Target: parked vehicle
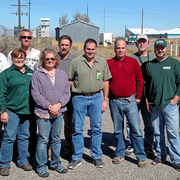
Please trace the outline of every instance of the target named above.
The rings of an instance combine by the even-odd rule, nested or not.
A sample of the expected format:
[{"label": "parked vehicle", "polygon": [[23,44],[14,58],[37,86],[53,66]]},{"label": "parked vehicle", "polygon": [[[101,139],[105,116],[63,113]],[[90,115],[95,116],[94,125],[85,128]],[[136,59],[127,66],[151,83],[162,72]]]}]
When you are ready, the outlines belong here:
[{"label": "parked vehicle", "polygon": [[136,42],[137,37],[136,36],[132,36],[128,38],[127,44],[134,43]]},{"label": "parked vehicle", "polygon": [[99,38],[100,36],[100,39],[99,44],[102,45],[105,43],[109,44],[110,46],[112,43],[112,33],[100,33]]}]

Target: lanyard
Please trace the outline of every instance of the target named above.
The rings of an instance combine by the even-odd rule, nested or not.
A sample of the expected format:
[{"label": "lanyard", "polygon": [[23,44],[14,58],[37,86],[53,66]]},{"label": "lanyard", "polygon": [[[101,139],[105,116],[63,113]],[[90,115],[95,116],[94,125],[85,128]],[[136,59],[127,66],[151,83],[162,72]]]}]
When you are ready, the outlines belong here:
[{"label": "lanyard", "polygon": [[[138,56],[140,63],[141,61],[141,66],[143,63],[141,59],[140,56]],[[149,52],[147,56],[147,60],[149,63]]]}]

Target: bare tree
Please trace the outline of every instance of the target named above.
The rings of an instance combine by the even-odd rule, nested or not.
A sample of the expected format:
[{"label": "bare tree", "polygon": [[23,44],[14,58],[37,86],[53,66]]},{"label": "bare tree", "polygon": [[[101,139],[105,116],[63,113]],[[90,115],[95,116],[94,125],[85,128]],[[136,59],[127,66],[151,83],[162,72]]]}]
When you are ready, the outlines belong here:
[{"label": "bare tree", "polygon": [[80,13],[78,10],[73,16],[74,20],[81,20],[86,22],[90,22],[90,18],[86,16],[88,15],[86,14],[80,14]]},{"label": "bare tree", "polygon": [[60,26],[64,25],[68,23],[67,14],[65,14],[61,17],[59,17],[59,24]]},{"label": "bare tree", "polygon": [[73,16],[74,20],[81,20],[81,15],[79,11],[77,11]]},{"label": "bare tree", "polygon": [[82,19],[84,21],[89,23],[90,22],[90,18],[86,16],[88,15],[86,14],[82,14],[81,20]]}]

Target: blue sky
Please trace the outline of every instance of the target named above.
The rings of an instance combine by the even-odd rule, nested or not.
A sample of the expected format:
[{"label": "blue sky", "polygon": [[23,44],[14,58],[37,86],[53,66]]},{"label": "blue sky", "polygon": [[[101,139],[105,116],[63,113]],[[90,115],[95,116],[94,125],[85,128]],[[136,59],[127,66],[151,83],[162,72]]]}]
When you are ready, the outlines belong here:
[{"label": "blue sky", "polygon": [[[117,36],[123,36],[125,32],[125,24],[127,28],[141,28],[142,12],[142,8],[144,13],[144,28],[154,28],[158,30],[166,30],[180,27],[180,1],[178,0],[164,1],[166,0],[129,0],[125,1],[119,0],[90,0],[92,1],[76,0],[31,0],[31,29],[33,29],[40,25],[40,18],[50,18],[50,30],[54,30],[55,27],[59,26],[59,19],[62,15],[67,14],[67,18],[70,23],[73,19],[73,15],[78,11],[82,14],[87,13],[87,1],[88,3],[88,12],[90,19],[92,23],[100,28],[100,33],[104,31],[104,24],[105,26],[105,32],[111,32]],[[18,12],[18,6],[11,6],[11,4],[16,5],[18,4],[18,0],[0,0],[0,25],[3,25],[8,28],[13,29],[13,27],[18,25],[18,16],[10,13]],[[28,16],[23,15],[21,19],[21,24],[28,28]],[[23,6],[25,7],[21,7],[21,12],[25,13],[29,10],[28,6]],[[21,5],[28,5],[29,0],[21,0]],[[104,7],[105,9],[105,22],[104,19]]]}]

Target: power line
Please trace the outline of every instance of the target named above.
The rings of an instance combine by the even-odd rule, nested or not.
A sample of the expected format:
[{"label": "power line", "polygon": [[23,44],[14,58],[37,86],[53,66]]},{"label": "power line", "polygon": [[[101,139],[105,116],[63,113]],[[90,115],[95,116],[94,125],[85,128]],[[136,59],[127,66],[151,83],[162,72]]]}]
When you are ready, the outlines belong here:
[{"label": "power line", "polygon": [[23,11],[21,14],[21,8],[20,10],[21,6],[28,6],[26,5],[22,5],[20,4],[20,0],[18,0],[18,5],[10,5],[13,6],[18,6],[18,12],[14,13],[10,13],[13,14],[14,14],[18,15],[19,23],[18,27],[21,27],[21,19],[20,15],[26,14],[27,16],[27,13],[23,13]]}]

